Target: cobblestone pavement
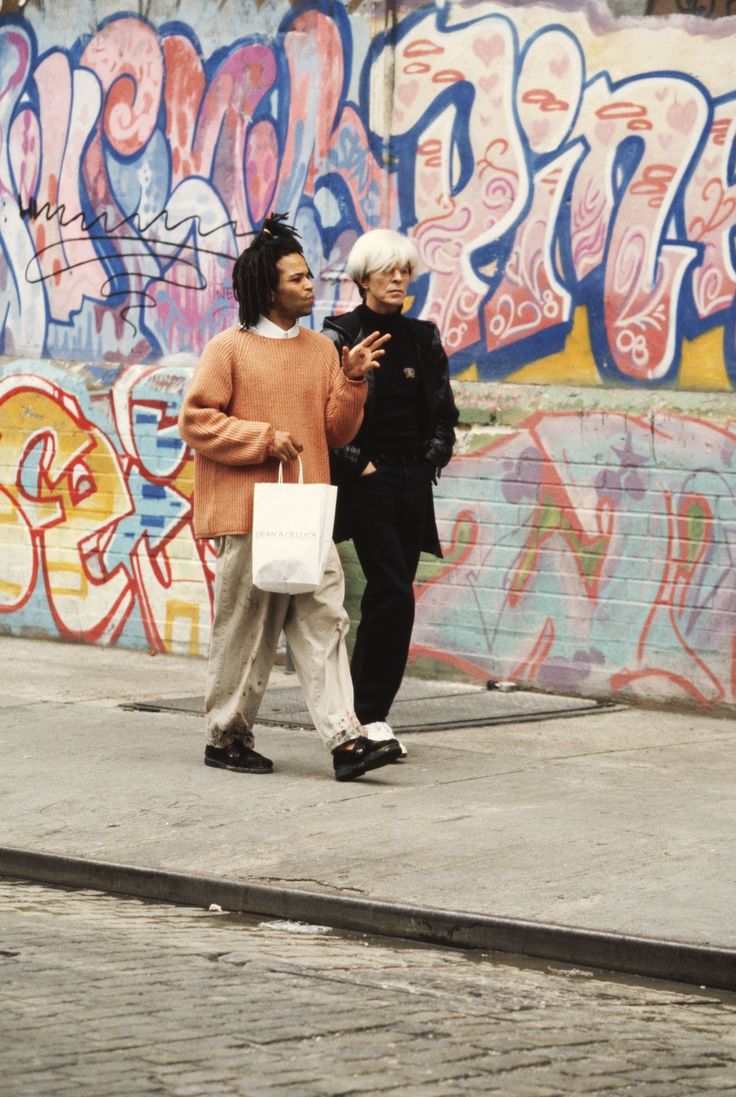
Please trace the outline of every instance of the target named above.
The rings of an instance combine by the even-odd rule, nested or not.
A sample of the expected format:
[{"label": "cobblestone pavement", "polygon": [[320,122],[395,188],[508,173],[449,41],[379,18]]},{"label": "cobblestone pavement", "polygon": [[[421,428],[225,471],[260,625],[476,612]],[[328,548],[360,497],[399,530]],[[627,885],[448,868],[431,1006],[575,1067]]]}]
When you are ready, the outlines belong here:
[{"label": "cobblestone pavement", "polygon": [[337,934],[305,927],[0,880],[0,1091],[6,1097],[206,1097],[327,1097],[386,1094],[398,1097],[453,1097],[470,1093],[525,1097],[563,1097],[569,1094],[680,1097],[736,1093],[736,996],[600,977],[578,970],[515,963],[482,955]]}]

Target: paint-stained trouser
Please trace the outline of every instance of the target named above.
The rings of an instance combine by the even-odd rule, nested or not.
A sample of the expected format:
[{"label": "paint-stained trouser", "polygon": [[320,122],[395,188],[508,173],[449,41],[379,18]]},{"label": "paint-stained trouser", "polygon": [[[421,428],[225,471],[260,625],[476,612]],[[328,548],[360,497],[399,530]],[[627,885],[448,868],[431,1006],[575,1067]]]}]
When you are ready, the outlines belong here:
[{"label": "paint-stained trouser", "polygon": [[208,744],[222,748],[238,740],[253,748],[253,728],[275,658],[279,638],[283,629],[313,723],[322,740],[332,749],[363,733],[353,709],[353,691],[345,640],[350,622],[344,608],[344,577],[338,553],[332,545],[322,583],[316,591],[294,595],[263,592],[252,584],[252,539],[250,535],[230,535],[215,539],[217,553],[214,610],[205,701],[205,716]]}]

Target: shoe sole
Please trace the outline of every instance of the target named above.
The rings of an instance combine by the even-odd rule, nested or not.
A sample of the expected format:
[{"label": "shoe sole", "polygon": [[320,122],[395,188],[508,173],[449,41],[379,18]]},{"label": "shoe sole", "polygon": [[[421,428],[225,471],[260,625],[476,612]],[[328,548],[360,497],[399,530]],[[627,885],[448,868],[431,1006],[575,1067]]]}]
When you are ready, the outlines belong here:
[{"label": "shoe sole", "polygon": [[218,768],[240,773],[263,774],[273,773],[273,767],[269,768],[258,768],[233,765],[205,758],[204,764],[213,768]]},{"label": "shoe sole", "polygon": [[352,780],[364,775],[366,773],[398,760],[401,756],[401,750],[388,743],[381,751],[374,754],[352,770],[339,775],[335,773],[336,780],[341,781],[347,781]]}]

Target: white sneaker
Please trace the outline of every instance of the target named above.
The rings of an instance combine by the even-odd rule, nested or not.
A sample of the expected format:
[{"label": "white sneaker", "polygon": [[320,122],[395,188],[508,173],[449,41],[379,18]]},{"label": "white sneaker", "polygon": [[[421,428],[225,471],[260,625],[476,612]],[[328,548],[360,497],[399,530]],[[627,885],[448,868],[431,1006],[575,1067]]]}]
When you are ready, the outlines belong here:
[{"label": "white sneaker", "polygon": [[[393,730],[387,722],[383,721],[376,721],[363,725],[364,735],[372,741],[385,741],[396,738]],[[400,761],[407,757],[407,749],[401,741],[397,739],[401,750]]]}]

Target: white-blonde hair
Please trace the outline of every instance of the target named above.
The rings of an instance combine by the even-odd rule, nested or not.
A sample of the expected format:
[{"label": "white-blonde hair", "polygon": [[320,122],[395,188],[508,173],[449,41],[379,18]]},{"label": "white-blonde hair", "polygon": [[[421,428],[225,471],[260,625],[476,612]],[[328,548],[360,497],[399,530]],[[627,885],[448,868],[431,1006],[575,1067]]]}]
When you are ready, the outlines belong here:
[{"label": "white-blonde hair", "polygon": [[409,267],[412,275],[416,272],[419,262],[418,253],[412,240],[392,230],[384,229],[376,229],[363,234],[353,246],[348,256],[346,269],[349,277],[358,284],[370,274],[376,271],[387,270],[397,265]]}]

